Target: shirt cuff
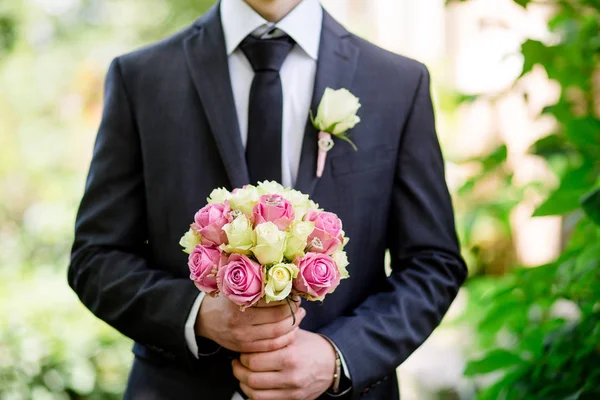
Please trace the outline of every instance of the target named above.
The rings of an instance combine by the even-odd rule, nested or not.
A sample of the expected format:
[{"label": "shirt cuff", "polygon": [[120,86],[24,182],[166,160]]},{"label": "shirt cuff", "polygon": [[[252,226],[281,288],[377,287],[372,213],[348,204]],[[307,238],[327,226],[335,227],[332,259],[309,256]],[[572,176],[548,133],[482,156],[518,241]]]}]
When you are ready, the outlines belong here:
[{"label": "shirt cuff", "polygon": [[199,350],[198,345],[196,340],[195,329],[195,325],[198,314],[199,309],[204,299],[206,294],[204,292],[200,292],[192,306],[192,307],[185,325],[185,339],[187,343],[189,349],[192,353],[195,358],[199,358]]},{"label": "shirt cuff", "polygon": [[352,380],[346,363],[343,355],[339,349],[333,341],[326,336],[322,335],[320,335],[324,338],[333,346],[340,359],[344,375],[348,380]]}]

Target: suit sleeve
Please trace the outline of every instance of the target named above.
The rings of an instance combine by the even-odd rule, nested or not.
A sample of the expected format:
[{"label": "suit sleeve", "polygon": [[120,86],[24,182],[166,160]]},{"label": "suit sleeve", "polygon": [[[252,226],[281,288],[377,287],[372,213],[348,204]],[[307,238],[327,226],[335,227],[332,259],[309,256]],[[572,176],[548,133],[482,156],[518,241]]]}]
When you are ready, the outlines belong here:
[{"label": "suit sleeve", "polygon": [[197,289],[186,279],[178,279],[150,265],[146,259],[148,234],[147,229],[142,155],[139,137],[131,105],[128,99],[118,58],[111,65],[106,79],[104,112],[98,133],[85,190],[76,221],[75,236],[68,276],[69,283],[84,304],[97,316],[127,336],[171,359],[192,357],[185,340],[185,324],[192,306],[198,295]]},{"label": "suit sleeve", "polygon": [[[348,316],[339,317],[320,331],[334,342],[345,356],[352,380],[352,397],[356,397],[393,372],[437,327],[466,277],[466,267],[461,257],[455,229],[452,205],[445,181],[444,164],[436,134],[434,116],[429,87],[429,73],[423,65],[411,110],[402,134],[394,182],[392,205],[388,228],[388,248],[390,252],[392,272],[387,280],[385,289],[369,297]],[[378,269],[384,266],[371,266]]]}]

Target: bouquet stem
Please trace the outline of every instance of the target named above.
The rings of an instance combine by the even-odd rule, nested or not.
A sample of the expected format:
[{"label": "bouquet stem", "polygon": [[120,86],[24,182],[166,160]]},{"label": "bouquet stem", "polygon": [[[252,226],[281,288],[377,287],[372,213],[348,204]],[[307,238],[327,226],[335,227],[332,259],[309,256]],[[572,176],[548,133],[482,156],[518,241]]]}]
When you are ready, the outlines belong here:
[{"label": "bouquet stem", "polygon": [[295,325],[296,323],[296,318],[295,313],[291,304],[291,302],[295,302],[296,301],[292,300],[288,297],[287,299],[286,297],[286,301],[290,309],[290,311],[292,315],[293,319],[293,324],[291,325]]}]

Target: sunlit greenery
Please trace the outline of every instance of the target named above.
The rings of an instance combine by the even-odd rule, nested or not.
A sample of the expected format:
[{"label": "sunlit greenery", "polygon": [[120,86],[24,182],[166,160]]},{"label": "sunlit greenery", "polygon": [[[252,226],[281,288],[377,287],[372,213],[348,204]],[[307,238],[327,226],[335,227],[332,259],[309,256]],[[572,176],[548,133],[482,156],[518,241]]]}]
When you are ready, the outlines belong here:
[{"label": "sunlit greenery", "polygon": [[94,317],[82,306],[66,283],[66,271],[76,208],[81,194],[102,105],[102,83],[109,62],[115,56],[155,40],[192,22],[211,4],[211,0],[36,0],[0,1],[0,198],[0,395],[0,399],[116,399],[121,398],[131,359],[131,342]]},{"label": "sunlit greenery", "polygon": [[[112,57],[151,42],[187,25],[211,5],[213,0],[0,0],[0,250],[0,399],[120,399],[131,360],[131,342],[88,313],[65,283],[76,207],[81,195],[102,106],[102,81]],[[476,325],[477,335],[465,374],[473,380],[479,399],[600,399],[600,116],[600,2],[596,0],[547,0],[556,6],[550,26],[554,39],[548,43],[530,40],[521,47],[525,59],[523,77],[540,67],[562,88],[560,100],[542,113],[557,120],[555,133],[538,141],[529,152],[545,160],[557,179],[520,186],[513,183],[513,170],[507,161],[506,145],[468,162],[479,166],[479,172],[455,192],[461,238],[473,272],[467,287],[470,300],[462,323]],[[545,199],[534,214],[563,216],[564,248],[560,257],[546,265],[530,268],[518,267],[510,215],[530,190]],[[492,240],[482,241],[474,227],[483,225],[493,229]],[[514,1],[525,8],[529,0]]]},{"label": "sunlit greenery", "polygon": [[[552,0],[546,3],[554,6],[549,28],[554,38],[549,44],[529,39],[523,43],[524,68],[521,77],[526,77],[535,68],[544,68],[548,78],[561,85],[561,96],[557,103],[544,109],[541,116],[551,116],[557,121],[554,133],[537,141],[529,152],[543,158],[556,176],[556,183],[537,182],[525,189],[540,192],[547,199],[534,211],[533,216],[563,216],[564,249],[561,255],[551,263],[533,268],[518,268],[501,277],[485,277],[471,280],[468,287],[472,297],[468,316],[476,320],[480,354],[467,365],[465,375],[475,377],[490,374],[496,378],[480,381],[477,398],[482,399],[600,399],[600,247],[600,3],[596,0]],[[509,215],[523,197],[523,190],[516,190],[512,183],[512,175],[506,161],[506,147],[502,145],[487,156],[480,159],[482,173],[466,183],[458,193],[459,197],[472,197],[487,180],[495,179],[498,185],[490,198],[497,201],[479,203],[472,212],[481,212],[481,208],[497,205],[495,217],[500,222],[510,248],[512,242]],[[524,8],[535,1],[521,0],[515,2]]]}]

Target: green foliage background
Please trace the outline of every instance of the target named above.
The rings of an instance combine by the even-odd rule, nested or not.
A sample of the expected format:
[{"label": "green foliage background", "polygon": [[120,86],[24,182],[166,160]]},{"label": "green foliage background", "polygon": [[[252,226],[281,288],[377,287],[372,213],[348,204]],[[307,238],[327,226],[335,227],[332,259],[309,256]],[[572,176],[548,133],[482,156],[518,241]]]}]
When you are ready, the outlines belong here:
[{"label": "green foliage background", "polygon": [[[193,21],[214,1],[210,0],[13,0],[0,2],[0,273],[0,399],[120,399],[131,359],[130,342],[89,314],[66,285],[66,271],[74,218],[101,109],[101,84],[111,57],[163,36]],[[596,0],[547,0],[556,6],[550,27],[555,39],[550,43],[529,40],[523,43],[524,76],[540,64],[563,89],[559,102],[543,111],[557,120],[555,133],[537,141],[530,152],[545,160],[557,177],[555,186],[540,181],[523,188],[514,184],[505,145],[468,162],[479,164],[480,172],[454,193],[464,251],[474,271],[466,289],[471,297],[463,323],[477,326],[477,339],[465,375],[473,378],[479,399],[600,399],[600,107],[600,2]],[[509,217],[529,189],[548,198],[536,211],[536,215],[562,215],[565,245],[561,256],[550,264],[532,268],[515,267],[513,235]],[[479,223],[493,228],[497,240],[483,244],[473,232]],[[567,304],[573,311],[568,315],[554,313],[557,304]],[[520,6],[527,7],[529,0],[518,0]]]},{"label": "green foliage background", "polygon": [[66,271],[76,208],[83,189],[85,174],[101,110],[101,90],[105,73],[112,57],[159,38],[188,24],[201,15],[214,1],[208,0],[0,0],[0,321],[0,399],[121,399],[132,355],[130,351],[131,343],[111,328],[95,319],[79,302],[66,283]]},{"label": "green foliage background", "polygon": [[[561,96],[557,103],[544,109],[541,116],[552,116],[557,121],[554,133],[537,141],[529,152],[544,159],[556,176],[558,184],[549,186],[546,182],[537,182],[526,188],[517,189],[512,181],[513,176],[506,160],[506,146],[502,145],[488,155],[477,160],[481,165],[481,173],[466,183],[458,192],[459,199],[472,201],[472,221],[479,214],[485,214],[497,220],[504,237],[511,243],[510,213],[523,197],[523,190],[535,190],[547,198],[534,212],[534,216],[563,216],[564,246],[562,254],[554,262],[533,268],[518,267],[502,276],[473,277],[467,286],[472,296],[467,314],[477,326],[479,354],[467,366],[464,375],[475,378],[492,373],[494,383],[478,384],[477,399],[600,399],[600,2],[596,0],[551,0],[543,3],[552,6],[554,12],[548,26],[553,38],[550,44],[528,39],[522,45],[524,65],[520,80],[537,67],[544,68],[549,78],[561,86]],[[491,198],[476,198],[477,188],[494,177],[499,183]],[[466,233],[465,251],[472,251],[474,240]],[[523,8],[536,1],[520,0],[514,2]],[[560,308],[569,312],[556,312]]]}]

